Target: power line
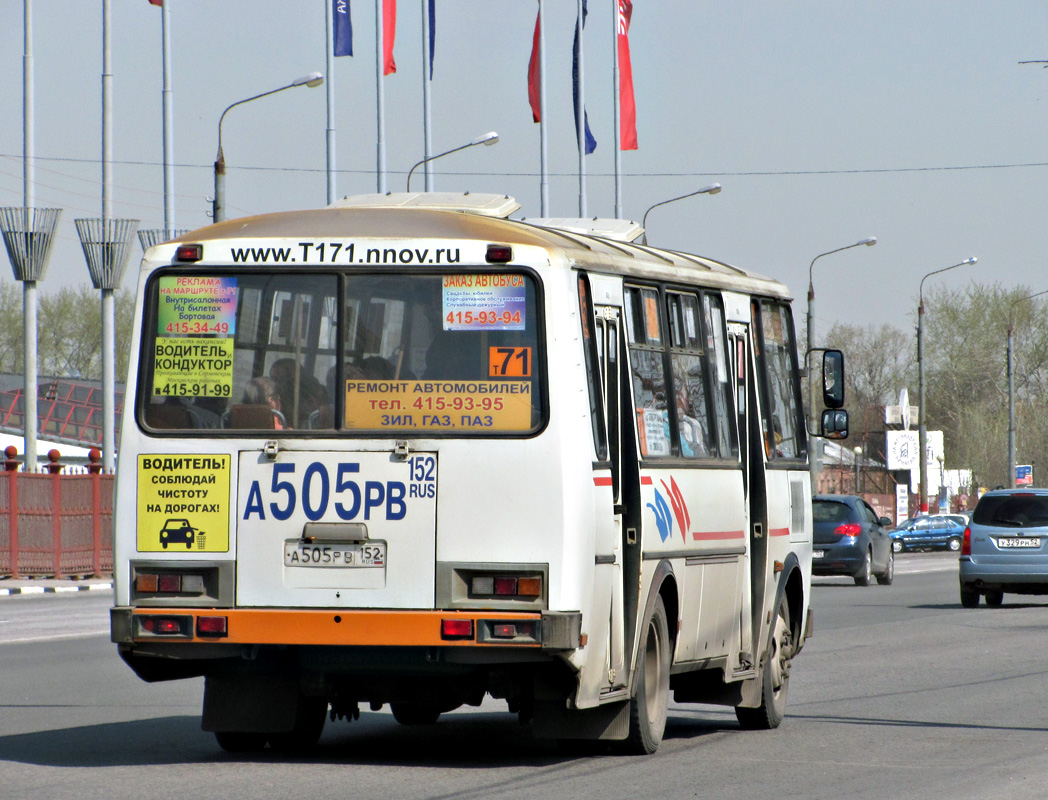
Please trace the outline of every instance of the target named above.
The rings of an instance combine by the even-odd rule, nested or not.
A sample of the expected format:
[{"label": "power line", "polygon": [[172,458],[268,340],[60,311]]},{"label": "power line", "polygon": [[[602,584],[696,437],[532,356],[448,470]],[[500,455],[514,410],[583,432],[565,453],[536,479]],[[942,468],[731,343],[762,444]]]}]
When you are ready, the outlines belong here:
[{"label": "power line", "polygon": [[[636,172],[624,173],[627,177],[642,178],[685,177],[711,176],[716,177],[766,177],[791,176],[869,174],[894,174],[982,170],[1017,169],[1048,167],[1048,162],[1020,162],[1014,163],[903,167],[797,170],[705,171],[683,172]],[[243,166],[232,167],[241,171],[304,173],[326,173],[326,168]],[[517,177],[537,177],[537,172],[448,171],[441,174],[452,176],[475,177],[503,175]],[[100,164],[97,159],[84,159],[36,156],[35,161],[42,162]],[[160,162],[144,161],[113,161],[115,165],[157,168],[161,166]],[[174,165],[179,168],[213,170],[213,164],[183,164]],[[372,174],[374,169],[338,169],[337,174]],[[558,177],[575,177],[577,172],[548,173]],[[613,173],[589,172],[592,177],[613,177]],[[0,153],[0,158],[22,159],[21,155]],[[396,174],[407,174],[405,169]],[[89,180],[69,175],[78,180]]]}]

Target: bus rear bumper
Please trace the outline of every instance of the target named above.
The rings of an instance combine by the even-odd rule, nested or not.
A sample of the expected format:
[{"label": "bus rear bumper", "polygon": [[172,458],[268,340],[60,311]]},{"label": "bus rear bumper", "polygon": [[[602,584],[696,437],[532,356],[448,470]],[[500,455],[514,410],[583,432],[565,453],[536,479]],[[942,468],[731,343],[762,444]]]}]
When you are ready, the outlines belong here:
[{"label": "bus rear bumper", "polygon": [[540,649],[546,651],[571,651],[583,646],[582,615],[578,612],[555,612],[517,613],[473,611],[274,609],[211,609],[114,607],[111,611],[111,641],[124,645],[167,642],[205,645],[226,644],[249,645],[315,645],[393,647],[512,647]]}]

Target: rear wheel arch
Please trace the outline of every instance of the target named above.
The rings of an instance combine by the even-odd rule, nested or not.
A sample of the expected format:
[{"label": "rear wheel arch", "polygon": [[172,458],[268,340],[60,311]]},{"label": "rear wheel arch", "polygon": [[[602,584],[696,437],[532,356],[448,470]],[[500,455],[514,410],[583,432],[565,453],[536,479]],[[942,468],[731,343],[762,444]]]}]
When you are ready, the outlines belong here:
[{"label": "rear wheel arch", "polygon": [[667,619],[671,656],[674,652],[679,629],[679,611],[680,607],[679,590],[672,564],[666,560],[662,560],[657,566],[651,582],[644,608],[643,613],[638,620],[638,631],[652,615],[658,596],[662,597]]},{"label": "rear wheel arch", "polygon": [[796,652],[803,646],[803,625],[805,604],[803,576],[796,553],[790,552],[783,561],[783,570],[776,591],[775,603],[772,608],[777,608],[780,597],[785,595],[788,604]]}]

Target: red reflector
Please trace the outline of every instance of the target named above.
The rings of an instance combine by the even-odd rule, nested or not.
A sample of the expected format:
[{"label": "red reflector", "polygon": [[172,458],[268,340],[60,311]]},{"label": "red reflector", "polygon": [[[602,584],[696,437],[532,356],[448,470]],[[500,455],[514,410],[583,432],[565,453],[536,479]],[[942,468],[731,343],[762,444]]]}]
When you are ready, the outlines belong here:
[{"label": "red reflector", "polygon": [[509,246],[504,246],[488,244],[486,254],[486,259],[488,263],[507,263],[512,260],[512,248]]},{"label": "red reflector", "polygon": [[206,617],[202,616],[197,619],[197,635],[202,637],[207,636],[227,636],[227,617]]},{"label": "red reflector", "polygon": [[493,627],[492,633],[493,637],[511,639],[516,637],[517,633],[516,625],[512,623],[496,623]]},{"label": "red reflector", "polygon": [[150,617],[146,617],[141,620],[141,625],[143,630],[150,633],[155,632],[156,626],[156,620]]},{"label": "red reflector", "polygon": [[158,576],[158,591],[166,593],[177,593],[181,591],[181,576],[177,574],[164,574]]},{"label": "red reflector", "polygon": [[469,639],[473,638],[473,621],[469,619],[444,619],[441,623],[441,634],[443,639]]},{"label": "red reflector", "polygon": [[202,259],[202,244],[188,244],[178,246],[176,250],[175,257],[176,261],[189,262],[194,262]]},{"label": "red reflector", "polygon": [[838,526],[834,531],[837,535],[855,537],[860,535],[861,531],[861,525],[856,523],[847,523]]},{"label": "red reflector", "polygon": [[517,595],[517,579],[510,577],[496,577],[494,581],[494,595]]}]

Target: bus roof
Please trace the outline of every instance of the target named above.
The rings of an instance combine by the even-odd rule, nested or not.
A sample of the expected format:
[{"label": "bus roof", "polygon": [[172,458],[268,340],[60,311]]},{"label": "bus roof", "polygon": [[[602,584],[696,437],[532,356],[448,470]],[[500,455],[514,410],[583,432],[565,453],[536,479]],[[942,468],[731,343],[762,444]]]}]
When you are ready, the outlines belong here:
[{"label": "bus roof", "polygon": [[[412,193],[350,197],[325,208],[270,213],[225,221],[186,233],[173,242],[194,243],[221,240],[252,240],[326,238],[391,241],[419,239],[466,240],[540,248],[576,267],[622,275],[704,284],[718,288],[789,298],[787,287],[774,279],[713,259],[640,244],[626,239],[621,232],[640,229],[626,220],[619,231],[605,224],[597,226],[573,219],[512,220],[505,217],[521,206],[508,196],[484,194],[465,195]],[[585,232],[609,227],[608,236]]]}]

